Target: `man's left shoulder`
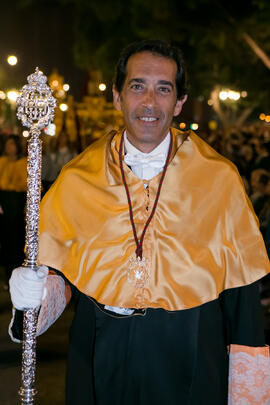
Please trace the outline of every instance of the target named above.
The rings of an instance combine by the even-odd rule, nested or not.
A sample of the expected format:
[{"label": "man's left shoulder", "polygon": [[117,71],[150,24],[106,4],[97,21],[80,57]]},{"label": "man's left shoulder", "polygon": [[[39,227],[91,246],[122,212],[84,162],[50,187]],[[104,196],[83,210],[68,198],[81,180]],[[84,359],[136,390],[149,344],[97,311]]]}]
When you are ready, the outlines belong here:
[{"label": "man's left shoulder", "polygon": [[199,172],[197,173],[203,173],[210,178],[214,178],[219,175],[232,177],[239,180],[240,176],[238,170],[234,163],[219,153],[204,140],[194,132],[191,130],[183,132],[178,130],[174,130],[174,134],[183,138],[183,148],[187,153],[189,164],[192,162],[192,166]]}]

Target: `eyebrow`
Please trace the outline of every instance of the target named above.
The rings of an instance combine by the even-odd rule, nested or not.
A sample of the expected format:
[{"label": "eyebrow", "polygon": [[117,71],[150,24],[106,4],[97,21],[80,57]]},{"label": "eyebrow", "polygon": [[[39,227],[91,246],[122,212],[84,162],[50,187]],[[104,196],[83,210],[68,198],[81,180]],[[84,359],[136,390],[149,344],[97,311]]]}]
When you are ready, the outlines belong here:
[{"label": "eyebrow", "polygon": [[[170,86],[173,90],[174,86],[172,82],[165,80],[159,80],[158,83],[159,84]],[[145,83],[146,81],[144,79],[140,78],[132,78],[128,83],[129,86],[132,82],[141,83]]]}]

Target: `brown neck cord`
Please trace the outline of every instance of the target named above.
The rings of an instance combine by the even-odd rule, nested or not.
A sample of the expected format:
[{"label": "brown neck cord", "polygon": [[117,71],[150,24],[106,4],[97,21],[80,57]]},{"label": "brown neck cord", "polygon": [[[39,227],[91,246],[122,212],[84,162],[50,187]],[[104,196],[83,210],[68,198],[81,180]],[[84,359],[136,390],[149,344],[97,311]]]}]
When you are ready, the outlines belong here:
[{"label": "brown neck cord", "polygon": [[142,259],[143,243],[144,237],[147,229],[155,213],[162,186],[167,169],[172,150],[173,141],[173,137],[170,132],[170,143],[167,157],[161,176],[152,210],[144,226],[142,234],[139,241],[138,239],[135,225],[133,216],[133,212],[132,207],[130,195],[124,172],[123,166],[124,154],[123,156],[124,133],[123,133],[121,138],[120,145],[119,153],[120,167],[122,178],[126,193],[128,202],[130,219],[133,231],[133,233],[137,248],[136,251],[136,256]]}]

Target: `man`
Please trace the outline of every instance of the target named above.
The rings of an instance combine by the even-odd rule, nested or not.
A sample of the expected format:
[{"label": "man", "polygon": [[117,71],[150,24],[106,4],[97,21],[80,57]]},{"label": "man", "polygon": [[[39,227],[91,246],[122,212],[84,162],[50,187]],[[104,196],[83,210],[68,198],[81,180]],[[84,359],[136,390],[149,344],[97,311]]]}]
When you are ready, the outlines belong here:
[{"label": "man", "polygon": [[[47,277],[47,268],[42,266],[37,274],[21,268],[14,271],[10,284],[14,307],[20,309],[41,305],[38,329],[42,333],[64,309],[70,291],[77,296],[76,314],[71,328],[69,358],[67,374],[67,404],[163,405],[167,404],[226,405],[228,396],[228,345],[245,345],[252,355],[265,351],[258,292],[256,281],[269,272],[269,264],[256,219],[234,166],[218,154],[192,132],[184,133],[170,128],[173,117],[179,114],[186,99],[184,66],[178,50],[161,41],[144,41],[130,45],[124,50],[117,67],[114,89],[114,104],[117,109],[122,110],[126,127],[123,133],[110,133],[92,145],[63,169],[58,179],[43,199],[41,213],[40,262],[56,271]],[[20,312],[16,310],[15,321],[10,328],[14,337],[19,337]],[[238,349],[234,346],[233,357]]]}]

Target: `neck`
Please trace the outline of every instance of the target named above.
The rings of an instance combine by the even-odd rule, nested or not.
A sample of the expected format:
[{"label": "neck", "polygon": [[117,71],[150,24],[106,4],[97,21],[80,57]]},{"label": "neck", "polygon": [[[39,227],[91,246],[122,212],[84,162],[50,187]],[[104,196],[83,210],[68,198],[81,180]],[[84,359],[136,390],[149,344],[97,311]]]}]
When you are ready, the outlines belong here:
[{"label": "neck", "polygon": [[153,151],[156,148],[163,142],[167,135],[167,132],[160,141],[155,143],[149,143],[133,141],[135,140],[129,135],[127,131],[126,130],[126,135],[129,142],[137,149],[141,152],[144,153],[149,153]]}]

